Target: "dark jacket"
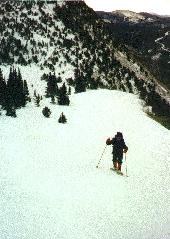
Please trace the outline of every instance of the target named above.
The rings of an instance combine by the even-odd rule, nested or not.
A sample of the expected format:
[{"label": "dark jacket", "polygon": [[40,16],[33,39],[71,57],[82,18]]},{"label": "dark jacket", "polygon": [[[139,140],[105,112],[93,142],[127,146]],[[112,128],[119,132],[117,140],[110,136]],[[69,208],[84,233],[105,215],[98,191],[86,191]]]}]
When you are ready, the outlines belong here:
[{"label": "dark jacket", "polygon": [[106,144],[108,145],[112,145],[113,147],[113,149],[112,154],[116,156],[119,156],[120,158],[123,157],[123,153],[124,149],[126,152],[128,149],[128,148],[125,143],[123,138],[119,138],[119,140],[117,136],[115,136],[115,137],[110,140],[111,139],[107,139]]},{"label": "dark jacket", "polygon": [[114,153],[123,154],[123,150],[126,150],[127,152],[128,148],[125,143],[123,138],[119,139],[119,140],[115,137],[111,140],[111,144],[113,145],[113,152],[111,153]]}]

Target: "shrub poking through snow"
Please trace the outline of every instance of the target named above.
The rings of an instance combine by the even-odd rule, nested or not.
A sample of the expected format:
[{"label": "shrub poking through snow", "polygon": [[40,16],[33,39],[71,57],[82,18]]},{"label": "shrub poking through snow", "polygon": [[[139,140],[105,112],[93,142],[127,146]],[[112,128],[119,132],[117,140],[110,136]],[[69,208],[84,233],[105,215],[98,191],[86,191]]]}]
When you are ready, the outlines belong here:
[{"label": "shrub poking through snow", "polygon": [[38,108],[40,105],[41,98],[39,94],[35,96],[35,103]]},{"label": "shrub poking through snow", "polygon": [[43,115],[48,118],[49,118],[51,114],[51,110],[47,107],[44,107],[42,111]]},{"label": "shrub poking through snow", "polygon": [[58,120],[59,123],[66,123],[67,121],[66,116],[62,113],[64,112],[62,112]]}]

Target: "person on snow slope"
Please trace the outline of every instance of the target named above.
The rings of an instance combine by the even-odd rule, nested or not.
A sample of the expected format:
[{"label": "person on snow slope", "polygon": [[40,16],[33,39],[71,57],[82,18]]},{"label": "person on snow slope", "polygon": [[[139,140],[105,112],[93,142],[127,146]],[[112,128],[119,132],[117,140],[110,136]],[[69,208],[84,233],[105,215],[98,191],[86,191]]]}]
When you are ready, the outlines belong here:
[{"label": "person on snow slope", "polygon": [[124,141],[123,136],[121,132],[117,132],[117,133],[114,138],[110,139],[109,137],[106,141],[107,146],[108,145],[112,145],[113,147],[113,152],[112,150],[113,158],[113,169],[117,171],[118,173],[122,174],[121,169],[122,162],[123,158],[123,153],[126,153],[128,151],[128,147],[126,145]]}]

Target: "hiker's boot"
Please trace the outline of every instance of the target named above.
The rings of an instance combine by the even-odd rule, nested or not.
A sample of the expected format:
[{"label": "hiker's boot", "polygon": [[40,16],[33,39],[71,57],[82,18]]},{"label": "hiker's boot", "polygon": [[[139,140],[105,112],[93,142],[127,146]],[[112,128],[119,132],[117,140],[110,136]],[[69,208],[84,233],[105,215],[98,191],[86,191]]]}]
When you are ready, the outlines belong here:
[{"label": "hiker's boot", "polygon": [[117,162],[114,162],[113,164],[113,168],[114,170],[118,170],[118,167]]},{"label": "hiker's boot", "polygon": [[123,173],[121,171],[121,165],[122,164],[118,163],[118,168],[117,173],[123,175]]}]

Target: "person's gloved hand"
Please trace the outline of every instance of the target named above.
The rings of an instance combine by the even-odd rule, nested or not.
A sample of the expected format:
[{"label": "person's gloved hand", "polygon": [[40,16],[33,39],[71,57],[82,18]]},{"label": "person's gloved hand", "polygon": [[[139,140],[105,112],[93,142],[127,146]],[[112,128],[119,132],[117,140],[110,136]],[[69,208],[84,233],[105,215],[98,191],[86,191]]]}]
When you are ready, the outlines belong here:
[{"label": "person's gloved hand", "polygon": [[111,145],[111,141],[109,137],[106,141],[107,146],[108,145]]}]

